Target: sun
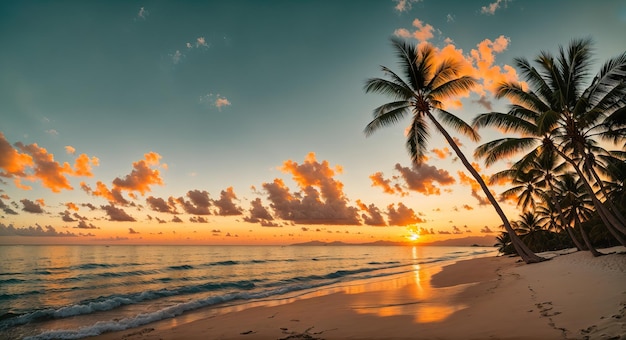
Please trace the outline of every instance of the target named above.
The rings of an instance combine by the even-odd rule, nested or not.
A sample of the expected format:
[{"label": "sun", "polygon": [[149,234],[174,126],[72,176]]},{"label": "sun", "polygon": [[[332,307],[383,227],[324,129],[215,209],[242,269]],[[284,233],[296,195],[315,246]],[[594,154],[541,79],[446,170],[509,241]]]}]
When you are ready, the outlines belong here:
[{"label": "sun", "polygon": [[417,242],[420,238],[420,228],[414,225],[409,225],[411,226],[407,226],[408,235],[406,237],[409,241],[413,242]]}]

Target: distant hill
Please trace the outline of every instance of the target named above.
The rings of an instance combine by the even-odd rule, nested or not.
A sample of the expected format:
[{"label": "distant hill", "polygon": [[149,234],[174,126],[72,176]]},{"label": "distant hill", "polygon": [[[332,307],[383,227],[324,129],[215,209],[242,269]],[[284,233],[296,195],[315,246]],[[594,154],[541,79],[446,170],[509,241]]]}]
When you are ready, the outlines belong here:
[{"label": "distant hill", "polygon": [[[418,243],[418,245],[433,246],[484,246],[489,247],[493,246],[496,242],[495,236],[472,236],[470,237],[444,240],[426,243]],[[412,243],[407,242],[379,241],[364,243],[349,243],[338,241],[330,242],[316,241],[292,244],[290,246],[397,246],[412,245]]]},{"label": "distant hill", "polygon": [[485,235],[487,236],[473,236],[461,238],[444,240],[427,243],[421,243],[421,245],[436,246],[475,246],[473,245],[491,247],[496,243],[496,236]]},{"label": "distant hill", "polygon": [[379,240],[379,241],[364,243],[348,243],[339,241],[329,242],[317,241],[313,241],[301,243],[291,244],[291,246],[365,246],[398,246],[407,245],[408,243],[385,241]]}]

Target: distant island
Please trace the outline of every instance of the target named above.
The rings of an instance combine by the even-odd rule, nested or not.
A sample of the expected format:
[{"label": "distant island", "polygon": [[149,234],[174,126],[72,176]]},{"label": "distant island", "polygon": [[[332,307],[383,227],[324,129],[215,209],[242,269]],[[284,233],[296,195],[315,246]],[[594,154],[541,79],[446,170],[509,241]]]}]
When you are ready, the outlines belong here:
[{"label": "distant island", "polygon": [[291,246],[407,246],[411,245],[428,246],[469,246],[492,247],[496,242],[495,237],[491,236],[471,236],[468,237],[423,243],[402,242],[386,241],[381,240],[372,242],[360,243],[349,243],[338,241],[330,242],[316,241],[318,240],[306,242],[291,244]]}]

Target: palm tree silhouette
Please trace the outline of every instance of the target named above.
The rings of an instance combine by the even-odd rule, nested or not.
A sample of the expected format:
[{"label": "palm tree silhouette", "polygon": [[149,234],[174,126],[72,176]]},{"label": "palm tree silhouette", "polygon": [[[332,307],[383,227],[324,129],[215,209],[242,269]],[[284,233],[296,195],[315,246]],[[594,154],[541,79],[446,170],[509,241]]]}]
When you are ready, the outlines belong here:
[{"label": "palm tree silhouette", "polygon": [[[521,84],[509,82],[500,85],[496,94],[497,98],[508,97],[513,103],[507,113],[490,112],[477,116],[473,123],[475,127],[489,126],[520,133],[523,137],[506,137],[483,144],[476,149],[475,156],[484,157],[487,166],[504,157],[531,149],[519,162],[524,168],[538,157],[552,152],[567,162],[581,180],[582,189],[587,192],[606,228],[620,241],[619,232],[626,234],[623,217],[613,203],[596,170],[609,163],[598,161],[598,156],[604,160],[613,159],[615,163],[623,162],[624,153],[609,152],[598,146],[596,139],[610,140],[619,144],[626,135],[626,60],[626,52],[619,56],[608,60],[587,88],[584,83],[591,64],[591,40],[573,40],[568,49],[561,48],[557,58],[544,51],[535,60],[538,70],[525,58],[518,58],[514,61],[531,88],[526,90]],[[601,189],[599,194],[604,195],[604,203],[597,197],[588,177]]]}]

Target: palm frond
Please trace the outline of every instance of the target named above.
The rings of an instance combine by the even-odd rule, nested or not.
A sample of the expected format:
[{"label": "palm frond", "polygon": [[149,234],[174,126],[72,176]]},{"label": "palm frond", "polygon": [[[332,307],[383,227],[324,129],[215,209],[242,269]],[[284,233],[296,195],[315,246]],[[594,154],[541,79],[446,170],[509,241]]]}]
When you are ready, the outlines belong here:
[{"label": "palm frond", "polygon": [[480,141],[480,135],[471,126],[461,119],[454,115],[442,109],[437,109],[438,116],[444,124],[452,128],[466,136],[475,142]]},{"label": "palm frond", "polygon": [[[375,131],[382,127],[389,126],[395,124],[407,115],[410,111],[408,105],[399,105],[403,102],[395,102],[386,104],[380,106],[374,110],[374,119],[369,123],[367,125],[364,131],[367,137],[369,136]],[[408,103],[405,100],[404,103]]]},{"label": "palm frond", "polygon": [[525,150],[538,143],[535,138],[502,138],[483,144],[476,148],[474,155],[478,158],[485,158],[485,164],[488,166],[503,158],[508,157]]},{"label": "palm frond", "polygon": [[427,152],[427,142],[429,135],[428,127],[425,121],[422,116],[414,115],[414,117],[408,132],[406,145],[408,150],[411,157],[412,163],[418,165],[422,163]]},{"label": "palm frond", "polygon": [[528,135],[538,135],[538,127],[533,123],[524,119],[508,114],[496,112],[486,113],[480,114],[474,118],[472,124],[475,128],[490,127],[521,133]]}]

